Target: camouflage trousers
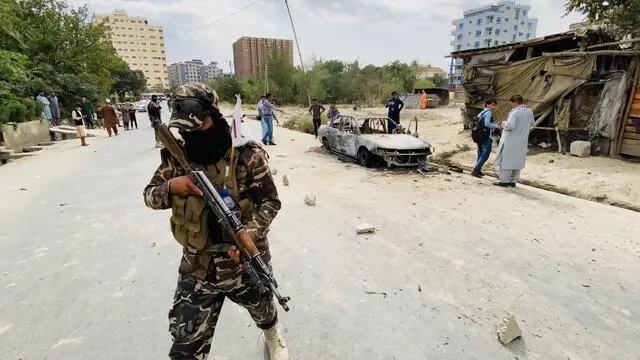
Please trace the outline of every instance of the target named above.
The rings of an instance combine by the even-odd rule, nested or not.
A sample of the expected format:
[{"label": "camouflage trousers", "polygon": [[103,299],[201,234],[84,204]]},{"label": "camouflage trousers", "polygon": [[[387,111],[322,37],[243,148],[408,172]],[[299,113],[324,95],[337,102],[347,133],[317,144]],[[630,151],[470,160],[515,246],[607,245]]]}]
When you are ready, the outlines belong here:
[{"label": "camouflage trousers", "polygon": [[229,298],[233,302],[246,308],[258,327],[264,330],[273,327],[277,322],[277,313],[272,295],[268,298],[260,294],[254,285],[243,275],[233,279],[215,283],[199,279],[193,276],[180,276],[174,298],[173,308],[169,311],[170,332],[174,341],[168,357],[174,360],[204,360],[209,353],[215,329],[225,298]]}]

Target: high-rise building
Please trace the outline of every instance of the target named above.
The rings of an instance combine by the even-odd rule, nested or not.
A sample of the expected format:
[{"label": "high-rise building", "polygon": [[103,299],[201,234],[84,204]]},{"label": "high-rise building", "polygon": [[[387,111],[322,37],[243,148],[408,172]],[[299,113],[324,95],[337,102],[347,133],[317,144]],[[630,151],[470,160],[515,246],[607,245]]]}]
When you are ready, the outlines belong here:
[{"label": "high-rise building", "polygon": [[[496,4],[489,5],[465,11],[463,18],[457,19],[452,22],[455,28],[452,32],[453,38],[451,42],[454,51],[458,51],[504,45],[536,38],[537,24],[538,20],[529,16],[530,7],[519,4],[515,1],[501,1]],[[452,61],[452,65],[450,73],[450,81],[452,85],[457,87],[462,85],[462,79],[463,65],[462,60],[457,59]]]},{"label": "high-rise building", "polygon": [[193,59],[195,60],[180,62],[169,65],[169,83],[171,88],[194,82],[206,82],[222,76],[224,71],[218,67],[218,63],[214,61],[206,64],[201,60]]},{"label": "high-rise building", "polygon": [[96,15],[93,20],[97,23],[102,23],[106,25],[110,28],[109,36],[117,53],[129,66],[132,70],[139,70],[143,72],[147,80],[147,85],[149,88],[159,85],[165,88],[169,87],[169,81],[167,72],[165,48],[163,27],[149,24],[147,19],[143,17],[129,17],[125,11],[117,10],[109,15]]},{"label": "high-rise building", "polygon": [[265,38],[243,37],[233,43],[235,73],[235,77],[239,79],[264,72],[265,66],[265,61],[266,55],[274,52],[278,52],[287,56],[291,65],[293,66],[293,41],[289,40]]}]

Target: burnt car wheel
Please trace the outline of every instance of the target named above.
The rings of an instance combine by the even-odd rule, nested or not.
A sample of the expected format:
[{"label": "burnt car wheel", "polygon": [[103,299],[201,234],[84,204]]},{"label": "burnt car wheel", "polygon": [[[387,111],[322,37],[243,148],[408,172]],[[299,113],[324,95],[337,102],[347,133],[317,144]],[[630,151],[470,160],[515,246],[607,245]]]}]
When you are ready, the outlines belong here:
[{"label": "burnt car wheel", "polygon": [[365,148],[363,147],[358,150],[357,157],[359,164],[366,167],[372,167],[373,163],[372,158],[373,158],[372,154]]},{"label": "burnt car wheel", "polygon": [[322,140],[322,144],[324,148],[324,149],[329,150],[330,150],[330,147],[329,142],[327,137],[323,137]]}]

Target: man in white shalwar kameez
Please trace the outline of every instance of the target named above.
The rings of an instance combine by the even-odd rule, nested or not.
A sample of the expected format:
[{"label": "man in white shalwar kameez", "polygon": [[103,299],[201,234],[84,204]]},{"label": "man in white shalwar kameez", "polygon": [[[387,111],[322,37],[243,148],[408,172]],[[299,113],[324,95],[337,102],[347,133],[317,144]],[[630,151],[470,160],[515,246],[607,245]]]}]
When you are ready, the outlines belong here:
[{"label": "man in white shalwar kameez", "polygon": [[499,175],[499,181],[493,185],[504,187],[515,187],[520,175],[520,171],[525,168],[526,157],[528,149],[528,140],[530,131],[534,122],[534,113],[527,105],[523,105],[523,98],[519,94],[511,97],[510,101],[513,109],[509,115],[508,120],[501,125],[502,133],[498,148],[497,156],[494,165],[500,168]]}]

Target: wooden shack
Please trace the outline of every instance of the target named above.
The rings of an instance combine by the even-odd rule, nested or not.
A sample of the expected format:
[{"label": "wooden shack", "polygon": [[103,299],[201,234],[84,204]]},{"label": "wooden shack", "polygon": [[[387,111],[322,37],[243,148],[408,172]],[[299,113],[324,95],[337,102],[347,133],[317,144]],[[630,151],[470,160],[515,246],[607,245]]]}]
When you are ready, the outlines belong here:
[{"label": "wooden shack", "polygon": [[508,100],[512,95],[521,94],[536,116],[536,122],[530,138],[531,145],[550,144],[561,153],[567,151],[570,143],[575,140],[591,141],[593,154],[606,154],[611,156],[626,155],[640,157],[640,84],[638,80],[640,73],[640,52],[635,50],[640,40],[618,40],[601,29],[587,28],[501,46],[454,52],[450,56],[464,60],[464,88],[467,101],[463,113],[466,125],[482,110],[487,99],[494,98],[500,103],[494,115],[498,122],[505,121],[511,109]]}]

